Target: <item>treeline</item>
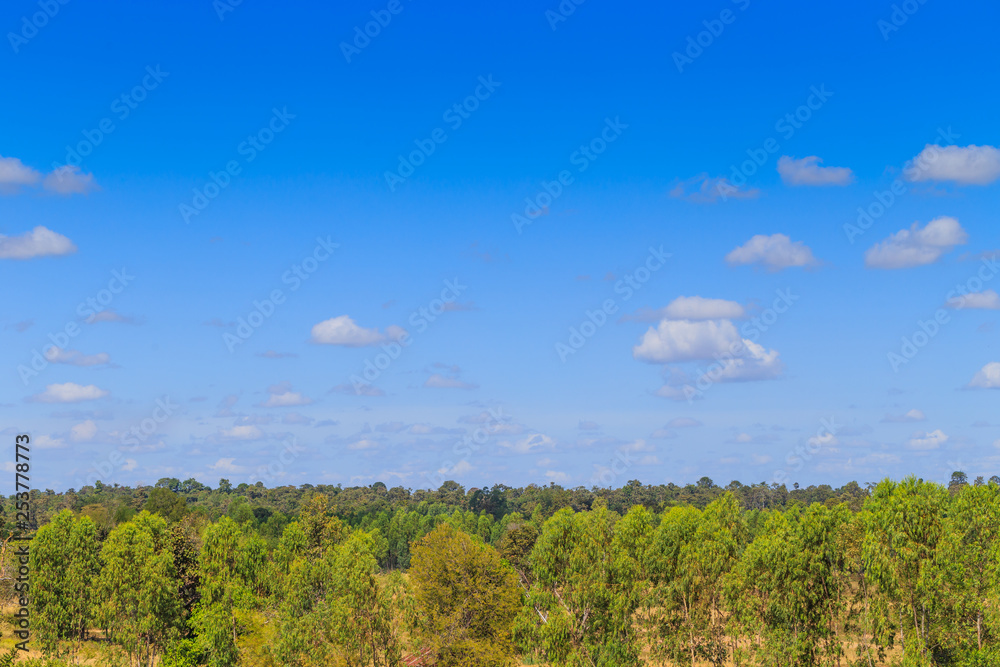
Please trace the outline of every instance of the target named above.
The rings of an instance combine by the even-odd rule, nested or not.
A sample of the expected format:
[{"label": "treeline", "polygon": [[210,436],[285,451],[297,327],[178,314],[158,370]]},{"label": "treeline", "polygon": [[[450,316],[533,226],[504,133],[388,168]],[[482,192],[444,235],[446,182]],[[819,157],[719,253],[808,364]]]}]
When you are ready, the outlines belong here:
[{"label": "treeline", "polygon": [[733,483],[723,490],[706,478],[686,487],[644,486],[634,481],[617,490],[546,487],[470,489],[448,482],[435,492],[372,487],[199,488],[168,478],[150,490],[100,486],[65,494],[41,494],[40,513],[57,512],[39,528],[31,547],[33,640],[55,659],[95,658],[101,664],[158,665],[162,667],[316,665],[508,665],[527,664],[575,667],[586,665],[996,665],[1000,664],[1000,484],[954,474],[948,487],[912,478],[873,485],[798,489]]}]

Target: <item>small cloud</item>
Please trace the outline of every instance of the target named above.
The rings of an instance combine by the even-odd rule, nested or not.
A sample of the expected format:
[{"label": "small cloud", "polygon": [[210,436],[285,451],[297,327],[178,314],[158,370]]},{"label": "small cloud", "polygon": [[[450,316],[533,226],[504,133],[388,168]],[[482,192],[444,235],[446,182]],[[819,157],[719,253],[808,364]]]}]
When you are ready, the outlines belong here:
[{"label": "small cloud", "polygon": [[579,430],[593,431],[601,429],[601,425],[593,421],[587,421],[581,420],[578,425]]},{"label": "small cloud", "polygon": [[400,432],[406,428],[406,423],[399,421],[395,421],[378,424],[375,428],[375,432],[396,433]]},{"label": "small cloud", "polygon": [[869,268],[888,269],[910,268],[934,263],[957,245],[965,244],[969,236],[954,217],[941,216],[930,221],[922,228],[915,222],[909,229],[904,229],[868,249],[865,254],[865,263]]},{"label": "small cloud", "polygon": [[655,430],[651,433],[649,437],[655,439],[675,439],[679,436],[675,431],[669,428],[660,428]]},{"label": "small cloud", "polygon": [[714,203],[720,200],[725,201],[730,198],[735,199],[750,199],[757,198],[760,193],[759,189],[733,185],[726,177],[720,177],[710,178],[707,173],[703,173],[686,180],[677,182],[673,188],[668,193],[670,197],[697,203]]},{"label": "small cloud", "polygon": [[820,263],[813,255],[811,249],[802,242],[794,242],[786,235],[778,233],[771,235],[755,235],[743,245],[736,248],[726,255],[725,260],[731,265],[740,265],[757,264],[765,266],[771,271],[776,271],[792,267],[802,267],[807,268],[816,266]]},{"label": "small cloud", "polygon": [[771,462],[772,458],[767,455],[762,455],[752,454],[751,459],[755,465],[763,465]]},{"label": "small cloud", "polygon": [[374,449],[378,447],[380,443],[375,440],[363,438],[348,444],[348,449],[355,450],[365,450]]},{"label": "small cloud", "polygon": [[1000,178],[1000,149],[987,145],[981,146],[971,145],[963,147],[953,145],[945,147],[928,144],[912,161],[912,167],[904,170],[908,181],[949,181],[959,185],[986,185]]},{"label": "small cloud", "polygon": [[545,472],[545,477],[550,481],[559,484],[566,484],[569,480],[569,476],[564,472],[549,470]]},{"label": "small cloud", "polygon": [[401,328],[394,325],[386,328],[384,333],[374,328],[368,329],[359,326],[347,315],[342,315],[324,321],[314,325],[311,331],[311,339],[313,343],[355,347],[373,346],[389,340],[397,340],[407,332]]},{"label": "small cloud", "polygon": [[67,255],[77,252],[77,247],[68,238],[43,226],[36,226],[32,231],[14,236],[7,236],[0,234],[0,259],[9,259],[24,260],[38,257]]},{"label": "small cloud", "polygon": [[241,441],[251,441],[263,439],[265,436],[264,432],[256,425],[242,425],[220,430],[219,437],[224,440]]},{"label": "small cloud", "polygon": [[300,393],[291,391],[291,387],[289,383],[282,383],[268,387],[269,398],[259,406],[263,407],[272,408],[279,407],[287,407],[310,405],[314,401]]},{"label": "small cloud", "polygon": [[97,427],[94,421],[88,420],[72,427],[70,431],[70,439],[76,442],[86,442],[92,440],[97,432]]},{"label": "small cloud", "polygon": [[973,378],[968,385],[969,388],[990,389],[1000,389],[1000,362],[990,362],[983,367]]},{"label": "small cloud", "polygon": [[100,322],[113,322],[129,324],[136,324],[140,323],[135,318],[124,316],[111,309],[106,309],[89,316],[85,321],[89,324],[94,324]]},{"label": "small cloud", "polygon": [[984,290],[984,291],[965,294],[954,297],[948,300],[946,307],[952,309],[971,309],[1000,310],[1000,296],[995,290]]},{"label": "small cloud", "polygon": [[57,168],[46,176],[42,184],[44,189],[61,195],[84,194],[99,189],[94,180],[93,174],[84,174],[78,166],[66,165]]},{"label": "small cloud", "polygon": [[60,384],[53,384],[47,385],[45,391],[28,399],[35,402],[52,403],[72,403],[99,399],[107,396],[109,392],[101,389],[94,385],[81,385],[70,382]]},{"label": "small cloud", "polygon": [[435,373],[430,376],[425,382],[423,386],[429,388],[456,388],[469,390],[478,388],[478,385],[466,382],[454,377],[447,377],[441,374]]},{"label": "small cloud", "polygon": [[512,442],[505,441],[500,445],[517,453],[529,453],[537,449],[548,448],[554,444],[553,440],[547,436],[542,434],[533,434]]},{"label": "small cloud", "polygon": [[234,464],[235,458],[221,458],[207,467],[215,472],[220,473],[237,474],[246,472],[248,468]]},{"label": "small cloud", "polygon": [[14,329],[17,333],[22,333],[35,324],[33,319],[30,319],[19,322],[13,324],[5,325],[4,330]]},{"label": "small cloud", "polygon": [[45,356],[48,361],[52,363],[58,363],[85,367],[106,364],[110,363],[110,356],[106,353],[100,353],[92,355],[85,355],[77,350],[66,350],[52,346],[47,350]]},{"label": "small cloud", "polygon": [[921,422],[927,420],[923,412],[917,409],[912,409],[901,415],[886,415],[881,421],[884,423],[904,423]]},{"label": "small cloud", "polygon": [[54,438],[47,435],[43,435],[34,437],[31,444],[33,448],[40,449],[53,449],[65,447],[66,445],[65,441],[61,438]]},{"label": "small cloud", "polygon": [[929,450],[938,448],[949,440],[949,437],[939,429],[931,432],[921,432],[915,433],[913,437],[907,443],[910,448],[920,450]]},{"label": "small cloud", "polygon": [[842,167],[821,167],[822,159],[816,156],[811,156],[800,159],[796,159],[789,156],[782,156],[777,162],[777,170],[785,184],[792,186],[846,186],[854,181],[854,174],[850,168]]}]

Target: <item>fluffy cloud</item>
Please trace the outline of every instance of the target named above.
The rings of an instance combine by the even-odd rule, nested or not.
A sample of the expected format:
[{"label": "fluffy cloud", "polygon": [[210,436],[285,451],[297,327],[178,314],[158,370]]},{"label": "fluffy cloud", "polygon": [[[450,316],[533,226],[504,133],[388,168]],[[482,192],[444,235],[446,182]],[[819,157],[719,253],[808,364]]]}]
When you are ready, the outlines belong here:
[{"label": "fluffy cloud", "polygon": [[738,344],[740,337],[734,324],[727,320],[716,321],[714,320],[694,322],[686,320],[665,320],[661,321],[656,328],[650,327],[643,336],[639,344],[633,348],[633,355],[635,359],[652,363],[667,363],[696,360],[704,360],[726,355]]},{"label": "fluffy cloud", "polygon": [[783,156],[778,160],[777,169],[784,183],[793,186],[842,186],[850,184],[854,179],[854,175],[850,168],[843,167],[824,167],[819,164],[823,161],[818,156],[811,156],[800,159],[795,159],[789,156]]},{"label": "fluffy cloud", "polygon": [[923,412],[917,409],[912,409],[901,415],[886,415],[881,421],[884,423],[902,423],[921,422],[927,420]]},{"label": "fluffy cloud", "polygon": [[1000,389],[1000,362],[991,362],[987,364],[973,377],[968,386],[971,388],[979,388]]},{"label": "fluffy cloud", "polygon": [[53,346],[49,348],[45,355],[47,360],[52,363],[59,363],[86,367],[110,363],[110,356],[106,353],[100,353],[93,355],[85,355],[77,350],[62,349]]},{"label": "fluffy cloud", "polygon": [[738,187],[734,185],[725,177],[710,178],[706,172],[691,178],[677,183],[669,192],[670,197],[681,199],[697,203],[713,203],[721,199],[724,201],[728,199],[752,199],[758,197],[760,193],[759,189]]},{"label": "fluffy cloud", "polygon": [[66,445],[65,441],[61,438],[54,438],[47,435],[42,435],[34,438],[31,444],[33,448],[40,449],[52,449],[65,447]]},{"label": "fluffy cloud", "polygon": [[227,429],[223,429],[219,432],[219,436],[224,440],[247,441],[259,440],[265,437],[264,433],[257,425],[240,425]]},{"label": "fluffy cloud", "polygon": [[236,474],[246,472],[247,468],[234,464],[235,458],[221,458],[207,467],[217,473],[221,473]]},{"label": "fluffy cloud", "polygon": [[928,144],[913,160],[914,166],[906,170],[906,177],[912,181],[950,181],[960,185],[986,185],[1000,178],[1000,150],[992,146],[950,146],[944,147]]},{"label": "fluffy cloud", "polygon": [[78,166],[65,165],[54,170],[46,176],[42,184],[46,190],[62,195],[85,194],[98,189],[92,174],[84,174]]},{"label": "fluffy cloud", "polygon": [[268,388],[269,397],[266,402],[260,403],[261,407],[287,407],[308,405],[312,403],[312,399],[305,396],[300,393],[291,391],[291,387],[289,383],[281,383]]},{"label": "fluffy cloud", "polygon": [[601,430],[601,425],[593,421],[585,420],[580,420],[578,426],[579,430]]},{"label": "fluffy cloud", "polygon": [[88,420],[72,427],[70,431],[70,438],[75,442],[85,442],[93,439],[97,432],[97,427],[94,421]]},{"label": "fluffy cloud", "polygon": [[0,259],[11,259],[24,260],[37,257],[65,255],[75,253],[78,248],[68,238],[43,226],[36,226],[32,231],[14,236],[7,236],[0,234]]},{"label": "fluffy cloud", "polygon": [[86,319],[86,323],[91,324],[102,322],[115,322],[129,324],[138,324],[139,322],[134,318],[124,316],[109,308],[97,312]]},{"label": "fluffy cloud", "polygon": [[564,484],[569,481],[569,477],[566,473],[558,471],[549,470],[545,472],[545,477],[552,482],[559,484]]},{"label": "fluffy cloud", "polygon": [[32,401],[47,403],[71,403],[101,399],[110,393],[93,385],[84,386],[71,382],[61,384],[53,384],[47,385],[45,391],[32,397]]},{"label": "fluffy cloud", "polygon": [[9,157],[4,157],[0,156],[0,192],[14,193],[22,186],[35,185],[41,178],[41,174],[37,171],[23,164],[20,159]]},{"label": "fluffy cloud", "polygon": [[907,442],[908,446],[913,449],[926,450],[936,449],[949,440],[949,437],[939,429],[929,432],[918,432]]},{"label": "fluffy cloud", "polygon": [[933,219],[922,228],[915,222],[910,228],[901,230],[887,239],[876,244],[865,252],[865,263],[869,268],[890,269],[909,268],[933,263],[956,246],[967,242],[968,235],[955,218],[944,216]]},{"label": "fluffy cloud", "polygon": [[818,265],[818,260],[814,257],[810,248],[801,242],[792,242],[788,236],[778,233],[770,236],[764,235],[755,235],[743,245],[736,248],[726,255],[725,259],[731,265],[759,264],[765,266],[770,270],[775,271],[791,267],[810,267]]},{"label": "fluffy cloud", "polygon": [[518,453],[529,453],[537,449],[546,448],[550,447],[555,443],[551,438],[543,434],[533,434],[512,442],[506,441],[501,443],[502,446]]},{"label": "fluffy cloud", "polygon": [[1000,296],[995,290],[984,290],[984,291],[957,296],[949,300],[945,307],[952,309],[977,309],[1000,310]]},{"label": "fluffy cloud", "polygon": [[342,315],[324,321],[314,325],[311,331],[313,343],[336,345],[351,347],[360,347],[376,345],[389,340],[397,340],[406,333],[403,329],[395,325],[387,327],[384,333],[375,328],[367,329],[359,326],[347,315]]}]

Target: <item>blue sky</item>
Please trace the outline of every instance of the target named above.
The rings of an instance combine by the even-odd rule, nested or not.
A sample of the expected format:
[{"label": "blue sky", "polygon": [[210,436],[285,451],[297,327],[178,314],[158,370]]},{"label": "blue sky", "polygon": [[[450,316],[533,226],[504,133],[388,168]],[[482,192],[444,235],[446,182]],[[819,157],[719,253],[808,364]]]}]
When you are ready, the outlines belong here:
[{"label": "blue sky", "polygon": [[974,476],[1000,474],[998,312],[996,205],[1000,169],[993,76],[1000,61],[990,31],[1000,9],[991,5],[842,3],[838,8],[773,6],[746,0],[624,7],[598,0],[484,5],[383,2],[273,6],[251,0],[84,4],[17,0],[0,11],[7,104],[0,153],[0,278],[6,286],[0,318],[0,426],[7,437],[29,432],[35,443],[33,486],[66,490],[94,481],[152,484],[162,476],[275,484],[340,483],[435,488],[446,478],[471,486],[557,482],[569,486],[692,481],[705,474],[720,482],[844,483],[911,474],[942,481],[958,468]]}]

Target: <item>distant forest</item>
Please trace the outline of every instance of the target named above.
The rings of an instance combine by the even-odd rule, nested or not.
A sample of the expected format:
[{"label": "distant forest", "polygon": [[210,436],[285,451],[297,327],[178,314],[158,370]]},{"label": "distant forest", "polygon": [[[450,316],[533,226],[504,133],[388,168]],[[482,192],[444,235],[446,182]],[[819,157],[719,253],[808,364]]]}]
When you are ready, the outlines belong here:
[{"label": "distant forest", "polygon": [[[948,487],[918,479],[789,489],[773,483],[717,485],[707,476],[689,485],[644,485],[634,480],[617,489],[547,486],[465,488],[452,480],[433,490],[414,490],[377,483],[362,487],[233,485],[223,478],[214,490],[193,479],[162,478],[152,487],[93,485],[63,493],[36,490],[29,493],[31,653],[11,652],[7,664],[85,664],[175,667],[236,666],[552,665],[565,667],[647,665],[957,665],[1000,665],[1000,478],[970,480],[956,471]],[[12,612],[26,592],[15,587],[18,565],[13,542],[4,541],[2,582],[5,604],[2,650],[15,646]],[[14,496],[3,500],[0,530],[5,537],[16,531]]]}]

